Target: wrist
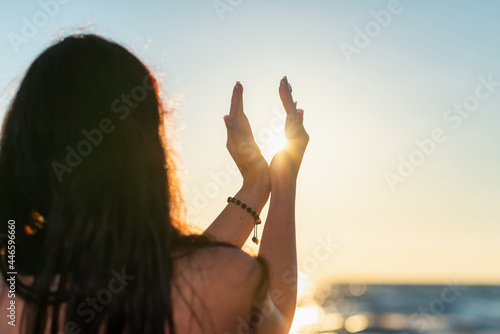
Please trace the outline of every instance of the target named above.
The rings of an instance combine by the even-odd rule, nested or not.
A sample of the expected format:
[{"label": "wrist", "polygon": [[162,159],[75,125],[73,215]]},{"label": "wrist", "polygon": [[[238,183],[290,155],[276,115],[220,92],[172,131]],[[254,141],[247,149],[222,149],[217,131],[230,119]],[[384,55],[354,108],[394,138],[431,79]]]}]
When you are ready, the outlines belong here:
[{"label": "wrist", "polygon": [[296,187],[297,179],[297,174],[295,173],[291,170],[280,170],[271,173],[271,186],[272,190],[284,188],[294,188]]},{"label": "wrist", "polygon": [[273,182],[271,188],[271,194],[277,196],[281,198],[289,198],[293,199],[295,198],[296,190],[296,183],[292,182]]},{"label": "wrist", "polygon": [[252,178],[246,178],[244,179],[242,187],[238,193],[239,197],[243,196],[248,199],[249,202],[252,202],[252,205],[260,212],[269,198],[271,190],[271,185],[269,181],[269,177],[267,175],[267,180],[263,178],[254,179]]}]

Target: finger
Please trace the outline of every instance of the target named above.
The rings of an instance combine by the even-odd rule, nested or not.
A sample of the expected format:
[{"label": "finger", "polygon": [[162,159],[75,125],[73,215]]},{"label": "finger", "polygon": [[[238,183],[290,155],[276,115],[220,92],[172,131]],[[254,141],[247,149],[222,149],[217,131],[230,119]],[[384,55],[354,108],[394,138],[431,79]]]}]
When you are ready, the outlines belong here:
[{"label": "finger", "polygon": [[232,142],[233,143],[235,147],[239,147],[243,141],[243,137],[241,131],[239,127],[229,115],[225,115],[227,116],[224,116],[224,121],[227,129],[228,137],[228,142]]},{"label": "finger", "polygon": [[282,103],[287,114],[287,115],[291,116],[295,116],[297,112],[296,104],[293,100],[290,89],[290,85],[289,84],[286,75],[281,81],[280,83],[279,92]]},{"label": "finger", "polygon": [[244,111],[243,104],[243,87],[238,80],[233,91],[233,95],[231,105],[230,115],[232,119],[237,121],[239,127],[242,133],[246,137],[250,137],[253,141],[253,135],[249,121]]},{"label": "finger", "polygon": [[304,109],[298,109],[296,116],[291,116],[287,114],[287,117],[285,125],[285,139],[290,140],[296,139],[302,137],[307,134],[303,124],[304,114]]},{"label": "finger", "polygon": [[243,111],[240,115],[240,127],[243,134],[244,135],[249,138],[253,140],[254,140],[253,135],[249,121],[245,113]]},{"label": "finger", "polygon": [[239,122],[240,116],[240,115],[243,111],[243,105],[242,98],[243,88],[240,82],[238,81],[234,87],[233,90],[233,95],[232,95],[230,111],[229,115],[233,121],[234,122]]},{"label": "finger", "polygon": [[309,136],[303,125],[304,114],[304,110],[299,108],[296,119],[298,131],[298,138],[299,146],[303,148],[304,150],[307,145],[309,141]]},{"label": "finger", "polygon": [[303,124],[304,112],[304,110],[302,109],[298,109],[296,118],[295,119],[298,123]]}]

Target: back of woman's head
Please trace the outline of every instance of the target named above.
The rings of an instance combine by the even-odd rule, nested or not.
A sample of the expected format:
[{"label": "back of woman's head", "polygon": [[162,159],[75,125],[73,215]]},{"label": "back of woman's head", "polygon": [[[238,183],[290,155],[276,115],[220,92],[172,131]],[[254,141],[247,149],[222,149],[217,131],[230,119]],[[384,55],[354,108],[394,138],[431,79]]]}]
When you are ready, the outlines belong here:
[{"label": "back of woman's head", "polygon": [[[0,233],[7,233],[8,220],[15,220],[16,244],[16,269],[18,273],[34,275],[35,279],[32,285],[17,284],[19,292],[29,301],[28,330],[45,326],[48,304],[54,303],[53,321],[57,319],[58,302],[68,301],[67,320],[84,332],[95,332],[106,320],[108,330],[118,332],[125,330],[135,333],[163,331],[164,321],[171,324],[170,291],[168,284],[171,274],[171,251],[180,237],[174,225],[178,198],[163,131],[163,111],[154,79],[146,67],[134,56],[120,45],[93,35],[78,35],[66,38],[42,53],[29,68],[6,115],[3,128],[0,151]],[[117,273],[125,272],[131,279],[130,286],[119,293],[105,294],[113,300],[101,303],[102,311],[88,311],[87,298],[95,298]],[[32,226],[31,216],[36,210],[46,219],[42,226]],[[7,261],[4,255],[1,262],[5,278]],[[1,239],[4,248],[7,239]]]}]

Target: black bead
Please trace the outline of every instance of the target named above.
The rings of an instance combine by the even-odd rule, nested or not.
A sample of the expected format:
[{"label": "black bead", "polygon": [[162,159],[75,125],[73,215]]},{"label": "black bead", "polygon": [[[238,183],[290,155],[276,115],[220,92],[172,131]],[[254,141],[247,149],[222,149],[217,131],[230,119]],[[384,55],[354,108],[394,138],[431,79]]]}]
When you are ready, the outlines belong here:
[{"label": "black bead", "polygon": [[236,200],[236,204],[239,205],[241,204],[241,201],[240,200]]},{"label": "black bead", "polygon": [[252,212],[252,208],[250,207],[248,207],[247,210],[247,212],[251,213]]},{"label": "black bead", "polygon": [[256,211],[254,211],[250,214],[254,217],[255,217],[256,213]]},{"label": "black bead", "polygon": [[246,204],[242,203],[244,204],[241,204],[242,209],[245,209],[247,207]]},{"label": "black bead", "polygon": [[230,197],[228,197],[227,202],[230,203],[232,198]]}]

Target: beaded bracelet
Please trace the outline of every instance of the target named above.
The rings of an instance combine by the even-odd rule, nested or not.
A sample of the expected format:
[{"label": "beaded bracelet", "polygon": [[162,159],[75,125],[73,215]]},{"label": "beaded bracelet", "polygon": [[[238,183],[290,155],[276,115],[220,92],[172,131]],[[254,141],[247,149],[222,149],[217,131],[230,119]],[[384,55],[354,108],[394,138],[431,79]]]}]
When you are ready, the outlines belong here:
[{"label": "beaded bracelet", "polygon": [[250,213],[253,218],[254,216],[254,235],[252,239],[252,241],[256,244],[260,243],[259,242],[257,235],[257,225],[261,224],[261,220],[259,216],[256,211],[255,211],[244,203],[237,199],[232,197],[228,197],[227,202],[230,203],[234,203],[239,206],[243,209]]}]

